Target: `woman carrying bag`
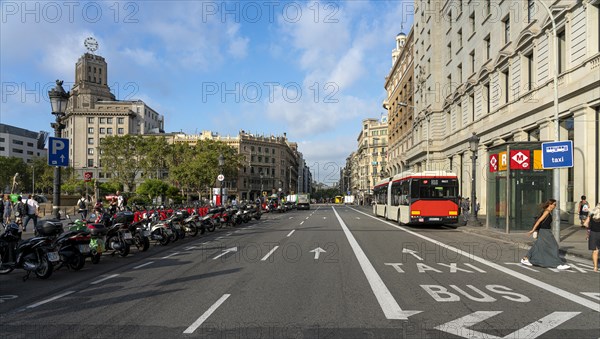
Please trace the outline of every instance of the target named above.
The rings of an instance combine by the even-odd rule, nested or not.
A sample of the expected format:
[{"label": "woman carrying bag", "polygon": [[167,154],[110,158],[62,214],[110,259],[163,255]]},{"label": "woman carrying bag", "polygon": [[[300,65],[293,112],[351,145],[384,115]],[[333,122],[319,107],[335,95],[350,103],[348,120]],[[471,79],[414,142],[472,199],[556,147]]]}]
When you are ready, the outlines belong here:
[{"label": "woman carrying bag", "polygon": [[594,272],[599,272],[598,266],[600,246],[600,203],[598,203],[588,216],[584,223],[585,226],[588,227],[589,234],[588,237],[588,247],[592,252],[592,258],[594,266]]},{"label": "woman carrying bag", "polygon": [[542,205],[543,212],[536,221],[532,228],[527,234],[530,236],[537,232],[537,238],[525,257],[521,259],[521,264],[528,266],[552,267],[561,270],[569,269],[571,267],[565,264],[564,260],[559,257],[559,249],[558,244],[551,231],[552,219],[552,212],[556,207],[556,199],[550,199]]}]

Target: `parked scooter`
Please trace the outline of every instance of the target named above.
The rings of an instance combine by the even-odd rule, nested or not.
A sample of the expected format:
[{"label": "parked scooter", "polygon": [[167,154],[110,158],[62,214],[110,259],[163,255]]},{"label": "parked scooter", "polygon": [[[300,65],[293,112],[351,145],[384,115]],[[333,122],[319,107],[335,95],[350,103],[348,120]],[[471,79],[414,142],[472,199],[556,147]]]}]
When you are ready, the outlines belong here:
[{"label": "parked scooter", "polygon": [[50,238],[44,237],[34,237],[20,242],[22,234],[18,225],[13,223],[4,226],[3,232],[0,236],[0,274],[8,274],[16,268],[23,268],[27,273],[22,279],[26,281],[32,271],[39,279],[47,279],[52,275],[54,263],[57,263],[60,259],[58,252],[52,249],[52,242]]}]

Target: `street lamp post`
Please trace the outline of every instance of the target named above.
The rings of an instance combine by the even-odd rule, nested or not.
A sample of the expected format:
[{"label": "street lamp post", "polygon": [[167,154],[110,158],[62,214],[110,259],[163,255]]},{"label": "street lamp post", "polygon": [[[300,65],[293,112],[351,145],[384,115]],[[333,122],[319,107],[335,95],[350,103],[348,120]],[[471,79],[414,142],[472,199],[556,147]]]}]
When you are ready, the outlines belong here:
[{"label": "street lamp post", "polygon": [[221,152],[218,158],[218,162],[220,173],[219,179],[220,183],[220,195],[219,193],[220,201],[220,205],[223,206],[223,180],[224,182],[223,174],[224,158],[222,153]]},{"label": "street lamp post", "polygon": [[472,175],[471,182],[472,180],[471,189],[471,212],[470,217],[468,221],[469,226],[481,226],[478,220],[475,212],[476,212],[476,166],[477,152],[480,139],[474,131],[472,135],[468,140],[469,147],[472,152]]},{"label": "street lamp post", "polygon": [[[56,86],[51,90],[48,93],[52,109],[52,114],[55,115],[55,122],[51,123],[51,126],[54,130],[56,138],[61,138],[62,134],[62,130],[67,126],[61,122],[65,115],[65,112],[68,101],[69,95],[62,86],[63,82],[64,81],[56,80]],[[60,194],[61,172],[59,166],[55,166],[54,171],[53,194],[53,200],[52,213],[56,219],[60,219]]]}]

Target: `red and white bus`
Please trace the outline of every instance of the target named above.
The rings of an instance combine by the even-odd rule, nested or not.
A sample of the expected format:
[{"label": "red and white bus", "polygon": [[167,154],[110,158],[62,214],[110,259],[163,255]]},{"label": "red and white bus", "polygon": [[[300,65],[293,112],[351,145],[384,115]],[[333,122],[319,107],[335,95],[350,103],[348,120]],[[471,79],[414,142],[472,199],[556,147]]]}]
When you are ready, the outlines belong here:
[{"label": "red and white bus", "polygon": [[458,179],[456,174],[444,171],[427,171],[418,173],[404,172],[377,182],[374,187],[374,197],[373,214],[404,224],[453,224],[458,222],[459,211],[458,190]]}]

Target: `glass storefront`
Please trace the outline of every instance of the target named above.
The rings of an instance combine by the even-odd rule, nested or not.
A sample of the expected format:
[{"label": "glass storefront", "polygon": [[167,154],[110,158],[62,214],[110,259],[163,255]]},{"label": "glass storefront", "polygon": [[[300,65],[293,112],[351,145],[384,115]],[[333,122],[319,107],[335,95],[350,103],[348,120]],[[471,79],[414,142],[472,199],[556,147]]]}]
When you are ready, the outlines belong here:
[{"label": "glass storefront", "polygon": [[541,167],[541,142],[511,142],[492,147],[488,150],[487,187],[487,226],[508,232],[530,230],[535,218],[540,212],[539,206],[548,199],[552,198],[552,170],[535,169]]}]

